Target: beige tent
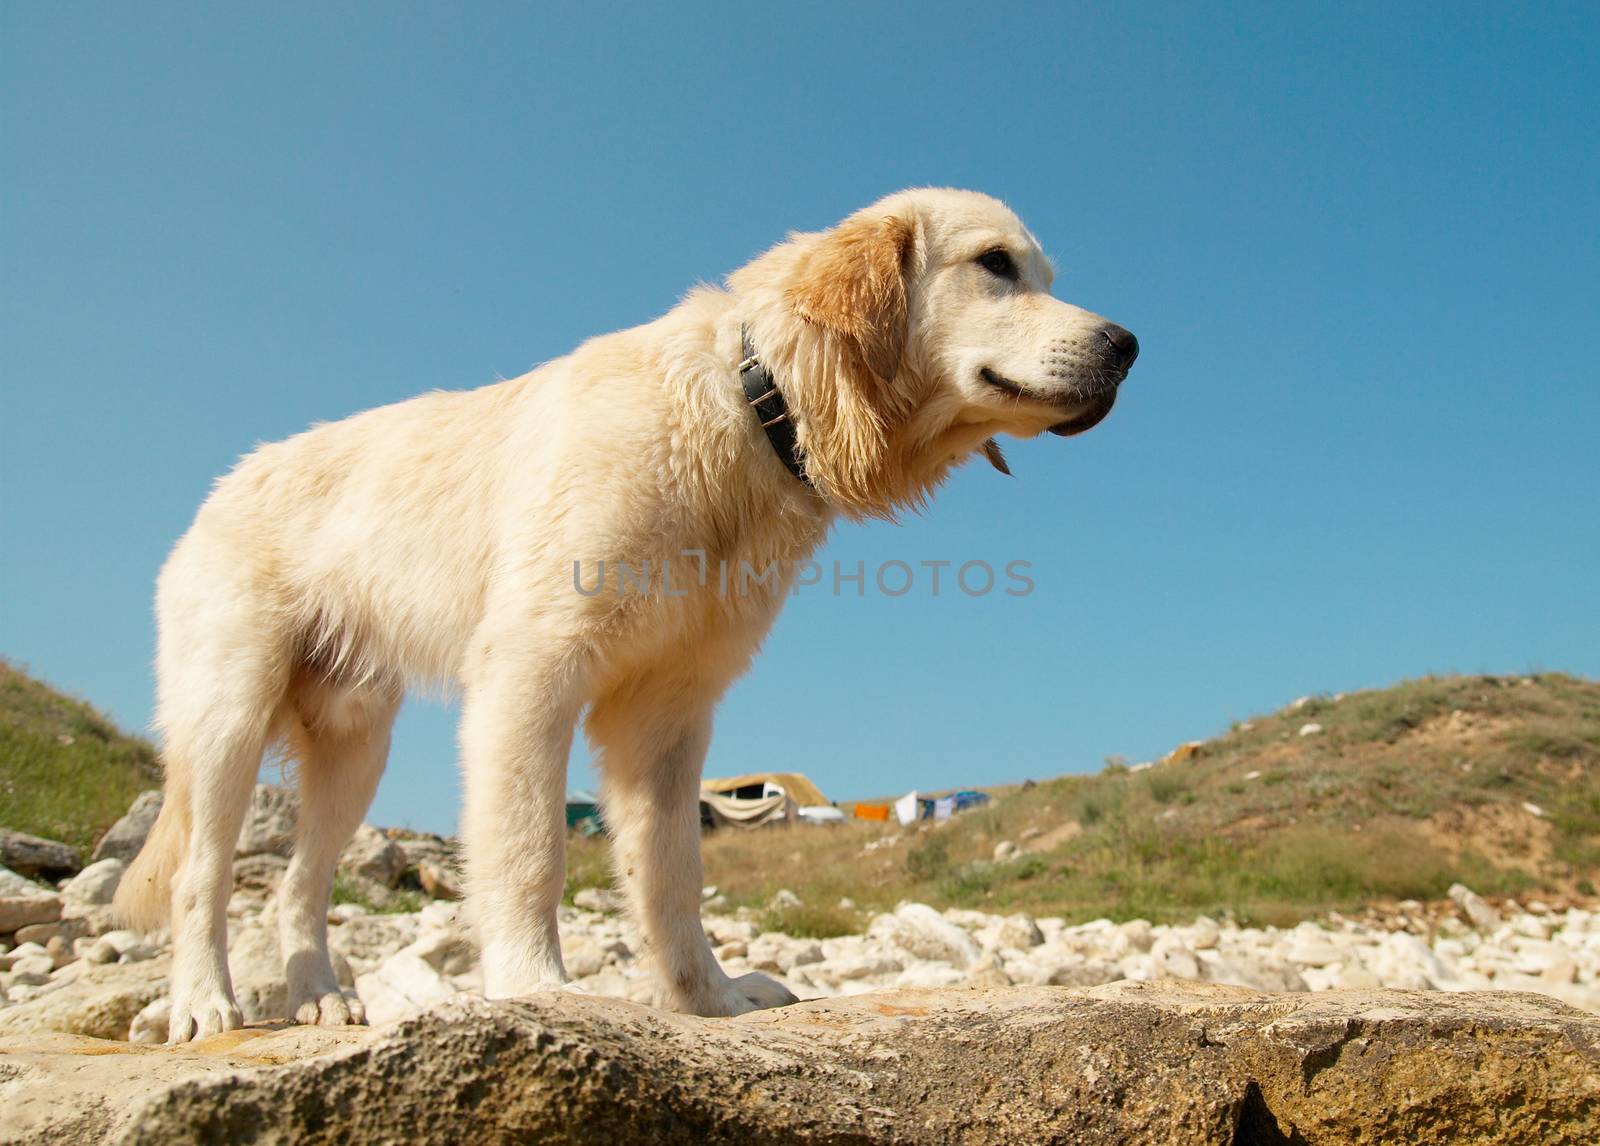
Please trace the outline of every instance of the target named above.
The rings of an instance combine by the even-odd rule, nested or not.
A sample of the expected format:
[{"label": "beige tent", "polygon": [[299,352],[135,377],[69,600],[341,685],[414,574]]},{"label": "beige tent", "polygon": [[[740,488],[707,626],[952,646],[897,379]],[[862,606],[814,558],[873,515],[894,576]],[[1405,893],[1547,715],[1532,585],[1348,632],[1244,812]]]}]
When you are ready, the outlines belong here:
[{"label": "beige tent", "polygon": [[715,827],[731,826],[753,827],[776,822],[792,822],[797,819],[799,807],[825,806],[829,803],[815,784],[802,774],[769,772],[749,774],[735,777],[702,780],[700,795],[702,824]]}]

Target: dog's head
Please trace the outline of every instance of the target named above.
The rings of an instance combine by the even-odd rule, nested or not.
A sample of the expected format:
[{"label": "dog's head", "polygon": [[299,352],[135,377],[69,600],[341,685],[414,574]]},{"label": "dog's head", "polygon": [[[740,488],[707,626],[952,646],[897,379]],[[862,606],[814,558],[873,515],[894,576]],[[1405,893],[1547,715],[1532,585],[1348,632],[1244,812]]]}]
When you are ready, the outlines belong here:
[{"label": "dog's head", "polygon": [[1086,431],[1107,417],[1139,346],[1128,330],[1050,295],[1054,271],[1037,242],[1012,211],[993,198],[973,192],[928,189],[896,193],[824,233],[797,235],[731,277],[732,288],[751,301],[756,343],[801,411],[801,443],[818,484],[853,513],[879,514],[921,497],[955,464],[981,450],[1003,468],[993,435],[1033,436],[1045,430],[1064,436]]}]

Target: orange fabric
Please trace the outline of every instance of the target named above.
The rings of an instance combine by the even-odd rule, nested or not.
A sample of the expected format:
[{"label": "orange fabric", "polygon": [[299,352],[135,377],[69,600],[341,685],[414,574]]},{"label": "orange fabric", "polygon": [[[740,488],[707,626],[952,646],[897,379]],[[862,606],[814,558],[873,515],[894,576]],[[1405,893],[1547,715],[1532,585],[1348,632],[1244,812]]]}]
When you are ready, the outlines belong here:
[{"label": "orange fabric", "polygon": [[888,805],[877,805],[858,804],[854,806],[854,817],[866,820],[887,822],[890,818],[891,810]]}]

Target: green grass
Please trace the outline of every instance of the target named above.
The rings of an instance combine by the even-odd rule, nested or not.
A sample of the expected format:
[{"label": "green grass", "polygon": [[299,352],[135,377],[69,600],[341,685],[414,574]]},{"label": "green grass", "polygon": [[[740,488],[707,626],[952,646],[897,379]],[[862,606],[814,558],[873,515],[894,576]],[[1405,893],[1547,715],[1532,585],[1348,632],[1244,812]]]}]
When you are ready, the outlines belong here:
[{"label": "green grass", "polygon": [[144,739],[124,733],[86,702],[64,695],[0,659],[0,826],[58,840],[78,848],[85,860],[101,835],[122,815],[140,792],[161,786],[155,748]]},{"label": "green grass", "polygon": [[336,872],[331,897],[331,904],[356,904],[375,914],[399,914],[419,911],[430,900],[422,891],[403,887],[390,889],[364,880],[354,879],[342,872]]},{"label": "green grass", "polygon": [[[734,903],[762,908],[779,888],[790,888],[807,904],[832,903],[845,894],[870,913],[907,899],[994,912],[1025,910],[1079,921],[1100,916],[1182,922],[1201,912],[1278,925],[1384,900],[1440,898],[1458,880],[1486,894],[1582,892],[1600,882],[1600,685],[1565,675],[1531,677],[1432,677],[1240,721],[1190,760],[1132,772],[1118,761],[1094,775],[1068,775],[997,795],[992,805],[937,827],[925,824],[909,830],[867,823],[715,833],[704,838],[706,877]],[[570,850],[580,871],[603,871],[606,843],[577,841]],[[991,858],[1000,839],[1032,849],[1009,864]],[[1324,731],[1302,738],[1300,726],[1315,721]],[[1544,809],[1542,819],[1523,811],[1524,801]]]}]

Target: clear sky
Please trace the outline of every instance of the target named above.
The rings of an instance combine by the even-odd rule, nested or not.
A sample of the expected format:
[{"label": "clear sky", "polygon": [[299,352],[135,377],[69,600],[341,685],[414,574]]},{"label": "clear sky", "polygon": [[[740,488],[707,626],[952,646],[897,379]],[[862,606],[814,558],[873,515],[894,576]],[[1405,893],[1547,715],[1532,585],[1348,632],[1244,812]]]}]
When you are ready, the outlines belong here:
[{"label": "clear sky", "polygon": [[[709,772],[801,767],[836,799],[1097,769],[1109,753],[1140,760],[1306,693],[1373,686],[1432,671],[1600,670],[1600,391],[1595,344],[1600,335],[1600,9],[1593,5],[1183,4],[500,5],[7,3],[0,11],[0,382],[0,651],[137,727],[150,719],[151,582],[213,479],[256,443],[432,388],[466,388],[520,373],[590,335],[648,320],[795,229],[816,228],[909,184],[977,187],[1011,202],[1060,265],[1056,292],[1136,331],[1144,351],[1110,420],[1086,436],[1011,444],[1012,481],[980,465],[962,470],[922,518],[836,531],[824,561],[1030,560],[1032,595],[799,596],[721,712]],[[451,709],[421,702],[407,709],[372,819],[448,831],[457,810]],[[580,749],[572,781],[591,780]]]}]

